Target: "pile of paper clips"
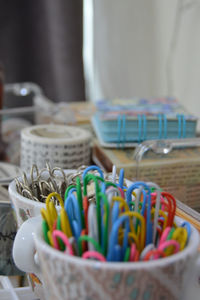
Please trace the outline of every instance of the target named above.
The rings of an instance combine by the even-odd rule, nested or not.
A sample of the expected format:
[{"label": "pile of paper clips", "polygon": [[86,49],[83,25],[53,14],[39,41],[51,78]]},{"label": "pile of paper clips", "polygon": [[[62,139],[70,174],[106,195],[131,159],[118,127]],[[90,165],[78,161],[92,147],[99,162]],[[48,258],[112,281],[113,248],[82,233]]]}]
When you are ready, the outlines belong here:
[{"label": "pile of paper clips", "polygon": [[[105,180],[102,170],[96,166],[89,166],[82,172],[82,180],[78,175],[76,178],[76,183],[68,186],[64,195],[64,201],[58,193],[54,192],[48,195],[46,199],[46,209],[41,208],[43,236],[46,242],[53,247],[70,255],[74,255],[86,259],[90,258],[104,262],[127,262],[146,261],[165,257],[176,253],[183,250],[186,246],[189,240],[191,233],[191,226],[187,221],[178,226],[174,221],[176,206],[176,202],[173,196],[167,192],[161,191],[160,187],[154,183],[148,182],[133,182],[127,187],[124,178],[124,172],[121,168],[118,180],[116,180],[116,167],[113,168],[113,173],[109,180]],[[95,197],[88,199],[88,185],[93,183],[95,192]],[[57,198],[61,207],[58,213],[52,198]],[[94,170],[98,171],[99,174],[89,173]]]},{"label": "pile of paper clips", "polygon": [[[72,170],[67,173],[61,168],[57,167],[51,168],[50,164],[47,161],[46,166],[47,167],[40,170],[38,169],[37,165],[33,164],[30,173],[30,179],[24,171],[22,176],[22,180],[15,178],[17,192],[23,196],[29,199],[39,202],[45,202],[46,198],[50,193],[55,192],[59,193],[63,199],[64,198],[64,194],[67,187],[71,184],[75,183],[76,177],[81,176],[86,167],[87,166],[82,166],[76,170]],[[59,204],[55,199],[55,204]]]}]

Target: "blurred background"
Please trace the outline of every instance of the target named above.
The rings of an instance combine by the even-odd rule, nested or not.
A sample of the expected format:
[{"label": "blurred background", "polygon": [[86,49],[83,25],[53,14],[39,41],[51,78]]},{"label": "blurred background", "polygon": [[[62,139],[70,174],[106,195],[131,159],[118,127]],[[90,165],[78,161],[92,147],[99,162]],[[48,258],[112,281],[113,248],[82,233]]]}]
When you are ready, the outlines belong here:
[{"label": "blurred background", "polygon": [[[200,75],[200,40],[199,36],[200,24],[200,0],[152,0],[148,1],[142,0],[106,0],[96,1],[89,0],[84,3],[93,8],[86,11],[92,11],[93,16],[90,27],[94,28],[90,40],[90,48],[92,48],[92,56],[85,60],[86,69],[90,68],[88,73],[89,90],[88,97],[91,99],[121,97],[147,97],[168,96],[177,97],[181,103],[183,103],[190,112],[198,116],[200,115],[200,101],[199,103],[200,89],[199,81]],[[90,32],[88,27],[86,32]]]},{"label": "blurred background", "polygon": [[200,90],[199,80],[200,76],[200,40],[199,36],[200,24],[200,0],[108,0],[73,0],[43,0],[39,1],[23,0],[19,1],[7,0],[0,0],[0,61],[4,71],[4,83],[23,82],[33,82],[37,84],[43,89],[46,96],[54,102],[66,102],[90,100],[94,101],[100,98],[127,97],[147,97],[172,96],[176,97],[188,108],[191,113],[200,114],[200,106],[199,102]]},{"label": "blurred background", "polygon": [[22,82],[33,82],[37,84],[44,90],[45,94],[55,102],[65,101],[85,100],[82,53],[82,40],[83,2],[79,0],[72,1],[68,0],[44,0],[38,1],[24,0],[20,1],[4,0],[0,0],[0,61],[4,71],[5,83]]}]

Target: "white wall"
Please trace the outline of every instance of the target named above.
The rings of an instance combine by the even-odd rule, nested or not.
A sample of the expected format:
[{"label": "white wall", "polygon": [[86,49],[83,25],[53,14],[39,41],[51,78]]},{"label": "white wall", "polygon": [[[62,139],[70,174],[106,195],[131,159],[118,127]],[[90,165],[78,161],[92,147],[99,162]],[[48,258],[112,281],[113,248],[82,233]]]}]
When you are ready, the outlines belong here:
[{"label": "white wall", "polygon": [[86,12],[86,23],[89,24],[90,34],[87,29],[85,33],[87,53],[89,48],[91,51],[86,60],[86,71],[88,86],[88,98],[94,100],[101,98],[144,96],[148,97],[155,96],[175,96],[193,113],[200,117],[200,0],[92,0],[85,0],[85,4],[90,6],[93,5],[93,12],[88,16]]}]

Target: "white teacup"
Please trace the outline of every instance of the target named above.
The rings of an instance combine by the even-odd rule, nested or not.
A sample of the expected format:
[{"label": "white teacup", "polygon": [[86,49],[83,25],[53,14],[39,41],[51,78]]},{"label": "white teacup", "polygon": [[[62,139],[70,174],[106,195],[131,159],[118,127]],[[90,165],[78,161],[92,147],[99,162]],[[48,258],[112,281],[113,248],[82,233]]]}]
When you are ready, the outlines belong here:
[{"label": "white teacup", "polygon": [[[27,198],[28,197],[23,196],[17,191],[16,182],[14,179],[9,185],[8,192],[9,190],[9,198],[10,196],[11,203],[16,215],[18,227],[20,227],[23,223],[25,221],[30,218],[40,215],[40,212],[41,208],[45,208],[46,207],[45,203],[35,201]],[[42,174],[42,179],[47,180],[49,176],[49,172],[45,170]],[[75,170],[64,170],[65,174],[76,172]],[[28,183],[32,182],[31,181],[31,177],[29,174],[27,177]],[[23,182],[22,177],[17,177],[18,181]],[[59,175],[59,170],[58,173]]]},{"label": "white teacup", "polygon": [[[26,197],[17,192],[16,183],[14,180],[9,184],[8,192],[9,190],[9,195],[13,209],[14,209],[16,217],[18,227],[19,227],[28,219],[40,215],[40,212],[41,208],[46,208],[45,203],[35,201]],[[21,179],[20,177],[19,180]]]},{"label": "white teacup", "polygon": [[[35,201],[21,195],[17,190],[16,183],[14,179],[9,185],[8,192],[9,190],[9,195],[11,202],[11,204],[15,212],[17,224],[18,228],[27,220],[33,217],[39,216],[41,208],[46,208],[46,207],[45,203]],[[29,281],[31,286],[37,297],[42,298],[43,290],[40,280],[31,272],[29,272]],[[42,179],[47,180],[49,176],[49,175],[48,171],[44,171],[42,174]],[[64,172],[67,174],[75,172],[75,170],[65,170]],[[31,180],[30,174],[27,178],[27,179],[30,184]],[[22,177],[18,177],[18,180],[22,182]],[[28,247],[28,245],[25,246]]]},{"label": "white teacup", "polygon": [[[18,228],[19,227],[23,224],[23,222],[30,218],[40,215],[40,212],[41,208],[46,208],[46,207],[45,203],[35,201],[27,198],[28,197],[23,196],[19,193],[18,193],[15,180],[13,180],[9,185],[8,192],[9,190],[9,195],[13,209],[14,209],[16,216]],[[49,176],[49,175],[48,171],[46,171],[42,173],[42,177],[45,181]],[[64,170],[65,174],[74,173],[77,171],[75,170]],[[126,184],[129,186],[131,183],[129,180],[125,179]],[[28,176],[27,175],[27,179],[30,184],[31,178],[32,177]],[[22,181],[22,177],[18,177],[18,181]]]},{"label": "white teacup", "polygon": [[[189,242],[185,249],[178,253],[165,258],[144,262],[129,262],[125,263],[121,262],[117,263],[111,262],[99,262],[92,260],[85,260],[81,258],[68,255],[53,248],[46,243],[43,238],[41,222],[41,217],[37,217],[28,220],[21,226],[15,238],[13,250],[13,257],[16,264],[19,268],[26,272],[35,272],[41,279],[44,285],[46,299],[51,300],[59,299],[75,300],[79,299],[84,300],[89,299],[94,300],[142,299],[155,300],[162,299],[171,300],[190,299],[195,300],[199,299],[200,288],[198,284],[198,280],[200,275],[200,260],[198,260],[199,232],[191,225],[191,234]],[[177,224],[181,226],[182,219],[176,217]]]}]

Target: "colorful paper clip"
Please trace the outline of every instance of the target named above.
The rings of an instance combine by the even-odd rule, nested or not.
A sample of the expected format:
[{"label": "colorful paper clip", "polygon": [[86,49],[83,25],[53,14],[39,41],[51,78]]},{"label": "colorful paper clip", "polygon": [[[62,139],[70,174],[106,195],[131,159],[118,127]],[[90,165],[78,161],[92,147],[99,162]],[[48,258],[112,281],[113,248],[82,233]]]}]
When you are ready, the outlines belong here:
[{"label": "colorful paper clip", "polygon": [[[88,166],[82,173],[82,177],[76,176],[75,180],[66,189],[64,195],[64,201],[58,193],[50,193],[46,199],[46,209],[41,208],[41,214],[43,218],[42,225],[42,230],[45,241],[51,246],[70,255],[76,255],[86,259],[90,259],[97,260],[101,262],[114,262],[135,263],[138,261],[145,261],[158,259],[162,259],[183,250],[189,242],[191,234],[191,225],[186,221],[179,226],[174,222],[176,207],[176,202],[173,196],[169,193],[162,191],[157,184],[151,182],[135,181],[127,187],[123,168],[119,171],[119,178],[116,173],[116,167],[113,167],[112,175],[108,178],[98,166]],[[55,197],[60,206],[55,206]]]}]

